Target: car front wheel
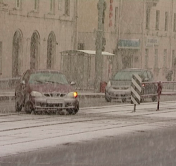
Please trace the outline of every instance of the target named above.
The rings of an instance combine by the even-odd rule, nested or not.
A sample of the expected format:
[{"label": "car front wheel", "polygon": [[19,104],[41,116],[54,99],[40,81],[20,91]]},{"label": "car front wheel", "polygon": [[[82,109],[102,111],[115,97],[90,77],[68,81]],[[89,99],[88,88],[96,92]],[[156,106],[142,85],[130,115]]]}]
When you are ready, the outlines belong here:
[{"label": "car front wheel", "polygon": [[66,111],[67,111],[69,115],[75,115],[79,110],[79,105],[74,108],[72,109],[66,109]]},{"label": "car front wheel", "polygon": [[20,97],[15,94],[15,110],[16,112],[20,112],[22,109],[23,105],[19,103],[20,99]]},{"label": "car front wheel", "polygon": [[107,96],[107,95],[105,91],[105,99],[107,102],[111,102],[111,98]]},{"label": "car front wheel", "polygon": [[22,105],[20,105],[16,100],[15,102],[15,110],[16,112],[20,112],[22,109]]},{"label": "car front wheel", "polygon": [[33,112],[31,111],[35,111],[34,110],[33,104],[29,101],[25,103],[24,109],[27,114],[31,114]]}]

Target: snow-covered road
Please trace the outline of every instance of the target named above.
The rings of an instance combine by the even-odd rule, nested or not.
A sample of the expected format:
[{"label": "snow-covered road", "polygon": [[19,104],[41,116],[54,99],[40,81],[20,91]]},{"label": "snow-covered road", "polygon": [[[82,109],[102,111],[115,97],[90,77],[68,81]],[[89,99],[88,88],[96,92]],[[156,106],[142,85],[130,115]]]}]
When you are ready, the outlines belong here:
[{"label": "snow-covered road", "polygon": [[88,141],[94,139],[116,135],[120,135],[125,134],[147,130],[151,130],[171,126],[176,125],[176,102],[162,102],[160,106],[160,111],[156,111],[156,103],[145,103],[137,106],[136,112],[132,112],[133,110],[133,105],[129,104],[117,105],[100,107],[82,108],[78,114],[73,116],[47,115],[28,115],[24,113],[20,114],[10,113],[9,114],[5,113],[0,113],[0,157],[5,156],[36,150],[42,148],[52,147],[58,145],[63,145],[65,144],[83,141]]}]

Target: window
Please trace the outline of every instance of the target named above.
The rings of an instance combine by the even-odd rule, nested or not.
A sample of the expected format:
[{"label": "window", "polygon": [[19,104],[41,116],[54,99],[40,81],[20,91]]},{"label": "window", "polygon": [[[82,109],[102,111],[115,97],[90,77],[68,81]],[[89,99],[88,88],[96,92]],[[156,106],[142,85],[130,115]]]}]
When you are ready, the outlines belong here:
[{"label": "window", "polygon": [[47,42],[47,68],[49,69],[53,69],[54,67],[54,62],[56,51],[56,37],[54,33],[55,32],[51,32],[49,35]]},{"label": "window", "polygon": [[148,68],[148,54],[149,50],[147,49],[145,49],[145,68]]},{"label": "window", "polygon": [[39,0],[34,0],[34,9],[36,12],[39,8]]},{"label": "window", "polygon": [[176,66],[175,55],[175,50],[172,50],[172,67],[175,67]]},{"label": "window", "polygon": [[58,0],[58,10],[61,10],[61,0]]},{"label": "window", "polygon": [[30,48],[30,69],[36,69],[38,68],[38,64],[39,50],[39,46],[40,36],[38,32],[36,30],[32,35],[31,39]]},{"label": "window", "polygon": [[173,31],[176,32],[176,13],[174,13],[174,24]]},{"label": "window", "polygon": [[21,5],[22,1],[20,0],[16,0],[16,8],[19,9],[21,8]]},{"label": "window", "polygon": [[54,13],[55,5],[55,0],[50,0],[50,12],[53,13]]},{"label": "window", "polygon": [[165,12],[165,31],[168,31],[168,12]]},{"label": "window", "polygon": [[149,29],[150,17],[150,10],[151,9],[147,8],[146,13],[146,29]]},{"label": "window", "polygon": [[20,30],[18,30],[14,33],[13,40],[12,56],[12,77],[19,77],[19,75],[21,75],[22,64],[21,63],[21,58],[19,57],[22,57],[22,34]]},{"label": "window", "polygon": [[159,23],[160,15],[160,11],[158,9],[156,12],[156,24],[155,29],[158,30],[159,30]]},{"label": "window", "polygon": [[0,74],[2,74],[2,42],[0,42]]},{"label": "window", "polygon": [[118,22],[118,7],[115,7],[115,25],[114,23],[115,27],[116,28],[117,28]]},{"label": "window", "polygon": [[70,14],[70,0],[65,0],[65,15],[69,16]]},{"label": "window", "polygon": [[84,43],[78,43],[78,50],[84,50]]},{"label": "window", "polygon": [[167,49],[164,49],[163,62],[163,68],[167,68]]},{"label": "window", "polygon": [[155,49],[155,61],[154,64],[155,62],[154,66],[155,64],[154,68],[158,68],[158,49]]}]

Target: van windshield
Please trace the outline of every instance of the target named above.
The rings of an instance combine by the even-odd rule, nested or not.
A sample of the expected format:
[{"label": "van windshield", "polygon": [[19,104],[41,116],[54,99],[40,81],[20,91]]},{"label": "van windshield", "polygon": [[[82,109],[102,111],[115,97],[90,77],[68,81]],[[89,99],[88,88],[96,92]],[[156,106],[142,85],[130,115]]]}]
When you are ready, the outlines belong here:
[{"label": "van windshield", "polygon": [[133,73],[134,74],[139,74],[140,76],[141,72],[142,71],[134,71],[136,72],[132,71],[120,71],[118,72],[117,72],[113,79],[113,80],[120,81],[131,81]]}]

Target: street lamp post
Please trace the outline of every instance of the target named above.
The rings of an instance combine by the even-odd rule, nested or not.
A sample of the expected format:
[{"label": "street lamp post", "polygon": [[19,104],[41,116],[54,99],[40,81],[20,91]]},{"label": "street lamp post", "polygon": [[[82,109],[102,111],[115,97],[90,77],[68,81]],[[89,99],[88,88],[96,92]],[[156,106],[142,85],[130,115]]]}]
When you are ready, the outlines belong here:
[{"label": "street lamp post", "polygon": [[104,14],[105,10],[105,4],[104,0],[99,0],[98,5],[97,3],[98,13],[98,27],[96,41],[96,47],[95,64],[95,91],[98,92],[100,91],[100,83],[102,80],[102,70],[103,64],[102,49],[102,45],[104,30],[103,31],[104,27],[104,20],[105,12]]}]

